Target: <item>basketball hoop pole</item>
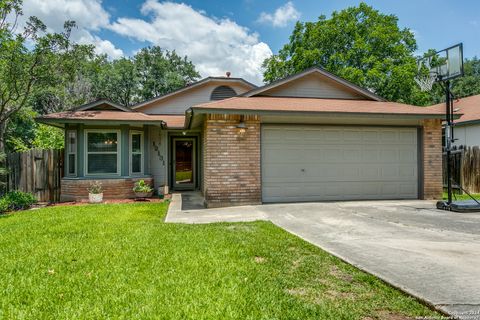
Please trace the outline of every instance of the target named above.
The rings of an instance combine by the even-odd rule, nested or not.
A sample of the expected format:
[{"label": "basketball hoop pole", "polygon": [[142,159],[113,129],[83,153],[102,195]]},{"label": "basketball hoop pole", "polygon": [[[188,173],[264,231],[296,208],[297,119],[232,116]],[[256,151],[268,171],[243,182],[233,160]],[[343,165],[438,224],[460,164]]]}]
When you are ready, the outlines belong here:
[{"label": "basketball hoop pole", "polygon": [[446,116],[445,137],[446,155],[447,177],[447,188],[448,198],[447,203],[449,206],[452,202],[452,188],[451,165],[451,153],[452,133],[453,117],[452,102],[450,88],[450,82],[448,79],[445,83],[446,105]]}]

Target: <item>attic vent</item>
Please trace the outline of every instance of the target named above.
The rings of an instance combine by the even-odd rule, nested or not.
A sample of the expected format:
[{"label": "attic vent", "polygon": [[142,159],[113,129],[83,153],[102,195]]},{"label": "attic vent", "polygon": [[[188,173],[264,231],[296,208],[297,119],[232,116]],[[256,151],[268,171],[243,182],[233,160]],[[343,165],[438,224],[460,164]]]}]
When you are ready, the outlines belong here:
[{"label": "attic vent", "polygon": [[210,100],[221,100],[233,97],[237,95],[237,94],[231,87],[227,86],[220,86],[218,87],[217,87],[213,90],[211,95]]}]

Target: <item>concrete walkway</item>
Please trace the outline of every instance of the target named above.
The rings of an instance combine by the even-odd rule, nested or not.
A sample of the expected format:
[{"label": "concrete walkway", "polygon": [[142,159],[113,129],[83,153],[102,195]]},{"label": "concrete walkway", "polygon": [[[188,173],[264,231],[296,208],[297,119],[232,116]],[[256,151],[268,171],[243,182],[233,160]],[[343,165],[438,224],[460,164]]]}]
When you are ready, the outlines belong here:
[{"label": "concrete walkway", "polygon": [[281,204],[214,209],[186,210],[182,211],[178,204],[179,196],[174,195],[171,207],[167,216],[167,222],[194,223],[227,222],[267,220],[344,260],[423,300],[441,310],[462,319],[480,319],[480,214],[462,214],[436,210],[432,201],[368,201],[290,204]]}]

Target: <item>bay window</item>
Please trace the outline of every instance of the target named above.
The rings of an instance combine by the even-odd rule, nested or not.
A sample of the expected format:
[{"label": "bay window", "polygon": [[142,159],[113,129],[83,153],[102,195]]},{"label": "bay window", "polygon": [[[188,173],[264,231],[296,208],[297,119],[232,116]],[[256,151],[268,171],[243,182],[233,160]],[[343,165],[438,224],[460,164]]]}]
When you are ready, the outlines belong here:
[{"label": "bay window", "polygon": [[86,130],[86,175],[120,175],[120,130]]}]

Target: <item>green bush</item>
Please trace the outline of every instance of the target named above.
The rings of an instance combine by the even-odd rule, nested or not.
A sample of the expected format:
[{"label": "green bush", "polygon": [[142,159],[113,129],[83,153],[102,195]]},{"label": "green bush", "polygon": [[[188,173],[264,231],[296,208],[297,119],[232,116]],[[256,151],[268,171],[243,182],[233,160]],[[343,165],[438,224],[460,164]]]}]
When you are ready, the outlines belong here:
[{"label": "green bush", "polygon": [[10,191],[3,196],[0,200],[0,214],[8,211],[17,210],[22,210],[26,209],[30,207],[37,202],[36,198],[31,193],[27,193],[19,191]]},{"label": "green bush", "polygon": [[143,179],[138,181],[137,181],[134,185],[133,191],[135,192],[148,193],[153,191],[153,190],[150,185],[148,185]]}]

